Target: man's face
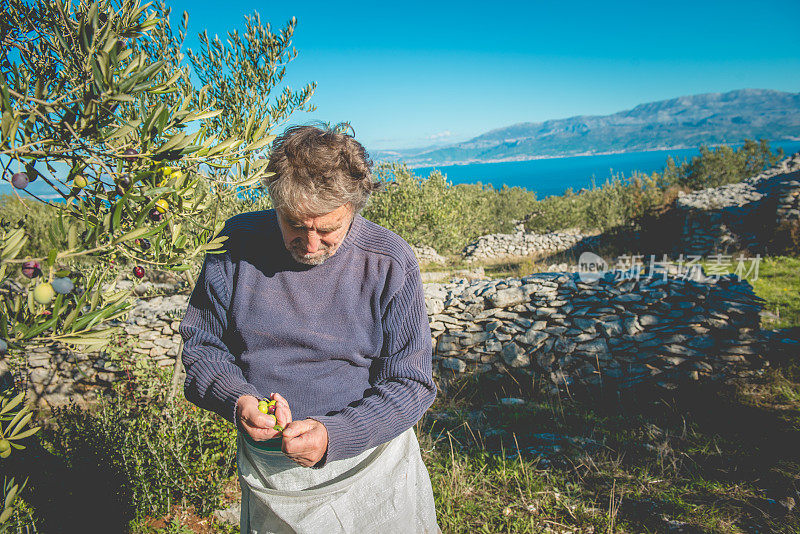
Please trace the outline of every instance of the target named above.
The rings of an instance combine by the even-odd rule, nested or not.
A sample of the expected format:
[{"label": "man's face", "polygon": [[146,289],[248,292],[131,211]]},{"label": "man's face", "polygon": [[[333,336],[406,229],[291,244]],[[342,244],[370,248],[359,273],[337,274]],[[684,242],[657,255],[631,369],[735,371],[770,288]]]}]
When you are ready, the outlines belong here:
[{"label": "man's face", "polygon": [[350,205],[346,204],[333,211],[319,217],[298,218],[285,214],[277,209],[278,220],[284,243],[286,248],[297,262],[309,265],[319,265],[334,254],[346,236],[353,217]]}]

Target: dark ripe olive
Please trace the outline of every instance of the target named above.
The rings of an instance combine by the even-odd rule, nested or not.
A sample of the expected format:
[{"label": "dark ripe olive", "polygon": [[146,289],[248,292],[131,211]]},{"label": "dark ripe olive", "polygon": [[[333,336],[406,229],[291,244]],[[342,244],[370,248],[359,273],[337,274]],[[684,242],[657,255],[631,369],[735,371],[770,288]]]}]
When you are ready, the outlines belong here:
[{"label": "dark ripe olive", "polygon": [[26,173],[23,172],[13,173],[11,180],[13,187],[20,189],[25,189],[30,182]]},{"label": "dark ripe olive", "polygon": [[40,274],[40,264],[35,261],[25,261],[22,266],[22,274],[28,278],[34,278]]},{"label": "dark ripe olive", "polygon": [[117,184],[115,190],[119,196],[123,196],[130,187],[132,182],[129,174],[124,174],[117,180]]}]

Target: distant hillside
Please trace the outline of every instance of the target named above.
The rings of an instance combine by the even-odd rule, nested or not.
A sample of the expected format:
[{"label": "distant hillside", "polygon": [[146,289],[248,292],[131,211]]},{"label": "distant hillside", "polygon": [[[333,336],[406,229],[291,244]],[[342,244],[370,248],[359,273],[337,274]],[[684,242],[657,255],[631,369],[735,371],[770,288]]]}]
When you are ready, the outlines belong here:
[{"label": "distant hillside", "polygon": [[402,160],[414,166],[442,165],[459,163],[521,160],[549,157],[620,152],[629,152],[668,148],[692,148],[704,144],[709,145],[739,143],[745,139],[800,140],[800,94],[758,89],[743,89],[724,93],[713,93],[682,97],[639,105],[632,109],[605,116],[581,116],[538,123],[521,123],[490,131],[468,141],[438,148],[371,152],[375,160]]}]

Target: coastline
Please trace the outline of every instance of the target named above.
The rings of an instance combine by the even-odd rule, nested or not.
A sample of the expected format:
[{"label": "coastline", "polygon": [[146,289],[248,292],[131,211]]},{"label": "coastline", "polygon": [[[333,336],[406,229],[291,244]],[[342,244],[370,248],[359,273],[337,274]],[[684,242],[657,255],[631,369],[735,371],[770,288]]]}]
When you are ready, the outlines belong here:
[{"label": "coastline", "polygon": [[[433,162],[405,162],[409,168],[413,169],[422,168],[430,168],[482,164],[515,162],[582,157],[612,155],[679,150],[700,149],[696,146],[682,145],[677,145],[673,146],[657,147],[644,149],[605,151],[596,152],[594,151],[588,151],[565,154],[553,155],[519,155],[506,158],[461,160],[457,161],[432,163]],[[722,146],[727,146],[738,147],[744,143],[727,144],[729,143],[717,143],[705,145],[710,148],[716,148]],[[799,142],[800,138],[794,139],[784,139],[768,140],[771,145],[783,142]],[[397,162],[403,162],[402,158],[394,161]]]}]

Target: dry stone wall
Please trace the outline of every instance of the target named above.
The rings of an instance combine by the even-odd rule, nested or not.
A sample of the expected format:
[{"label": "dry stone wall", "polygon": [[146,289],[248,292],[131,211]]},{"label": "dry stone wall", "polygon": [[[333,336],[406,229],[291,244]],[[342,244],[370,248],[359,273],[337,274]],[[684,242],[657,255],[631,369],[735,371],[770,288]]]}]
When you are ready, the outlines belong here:
[{"label": "dry stone wall", "polygon": [[[110,387],[114,382],[127,374],[125,364],[112,358],[109,351],[85,353],[72,351],[61,345],[50,344],[30,347],[27,358],[22,358],[3,369],[0,361],[0,373],[12,369],[16,379],[32,398],[44,403],[53,405],[67,403],[71,399],[92,399],[101,391]],[[127,321],[119,323],[125,335],[120,339],[132,353],[133,358],[147,360],[161,367],[174,367],[181,341],[178,331],[179,324],[188,303],[188,295],[174,295],[139,299],[129,314]]]},{"label": "dry stone wall", "polygon": [[[583,273],[541,273],[518,279],[488,280],[455,279],[447,283],[430,283],[423,285],[434,345],[434,372],[441,376],[472,372],[521,372],[545,376],[553,391],[580,385],[626,387],[649,381],[666,386],[685,380],[743,377],[760,371],[765,365],[762,337],[758,329],[761,302],[748,283],[729,276],[714,278],[695,271],[691,277],[665,272],[610,271],[591,281]],[[76,397],[90,398],[126,374],[125,366],[103,353],[80,354],[55,346],[32,347],[25,366],[18,370],[33,397],[58,405]],[[186,294],[139,299],[122,326],[133,356],[172,369],[180,346],[179,323],[189,300]]]},{"label": "dry stone wall", "polygon": [[446,259],[442,256],[432,247],[424,245],[411,245],[412,250],[420,264],[442,264],[446,263]]},{"label": "dry stone wall", "polygon": [[612,271],[589,283],[578,273],[545,273],[514,279],[427,285],[425,291],[435,350],[435,367],[442,374],[473,372],[505,372],[511,369],[547,377],[553,390],[579,385],[594,386],[602,384],[626,387],[649,381],[668,387],[684,380],[749,376],[766,365],[758,329],[761,302],[747,282],[732,277],[710,278],[697,271],[689,278],[662,271],[649,276],[631,271]]},{"label": "dry stone wall", "polygon": [[481,236],[466,246],[462,252],[462,257],[468,262],[472,262],[487,259],[498,259],[508,257],[519,257],[542,253],[552,253],[569,249],[589,237],[579,233],[565,232],[556,232],[541,234],[519,231],[513,234],[492,234]]},{"label": "dry stone wall", "polygon": [[682,215],[683,223],[678,252],[690,255],[704,256],[714,254],[722,254],[736,250],[747,250],[754,253],[764,253],[777,227],[785,223],[797,222],[800,218],[800,153],[796,153],[773,167],[755,176],[741,182],[680,195],[675,203]]}]

